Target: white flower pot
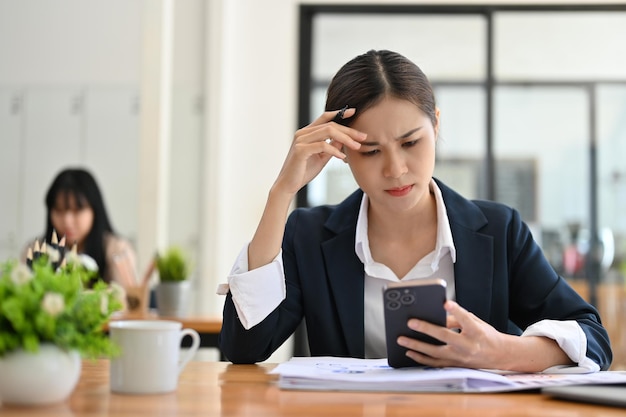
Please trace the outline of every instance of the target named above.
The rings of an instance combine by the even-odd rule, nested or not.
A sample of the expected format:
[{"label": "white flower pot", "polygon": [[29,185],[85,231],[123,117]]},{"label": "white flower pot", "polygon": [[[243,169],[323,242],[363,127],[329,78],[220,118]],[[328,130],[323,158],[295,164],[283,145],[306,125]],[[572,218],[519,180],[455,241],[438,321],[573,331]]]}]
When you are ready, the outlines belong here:
[{"label": "white flower pot", "polygon": [[82,365],[79,353],[75,351],[65,351],[52,344],[42,344],[37,353],[32,353],[21,350],[14,351],[0,358],[0,402],[4,404],[25,405],[43,405],[61,402],[67,399],[75,387],[79,379]]},{"label": "white flower pot", "polygon": [[168,317],[186,317],[189,311],[190,299],[191,283],[188,279],[184,281],[174,282],[164,282],[160,283],[155,287],[156,305],[159,316]]}]

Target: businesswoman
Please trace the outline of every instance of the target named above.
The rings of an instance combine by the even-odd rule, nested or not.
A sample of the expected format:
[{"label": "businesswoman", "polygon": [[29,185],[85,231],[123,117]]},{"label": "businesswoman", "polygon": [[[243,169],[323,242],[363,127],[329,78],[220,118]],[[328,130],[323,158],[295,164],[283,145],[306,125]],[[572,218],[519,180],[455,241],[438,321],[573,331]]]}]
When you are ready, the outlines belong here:
[{"label": "businesswoman", "polygon": [[[387,283],[437,277],[447,281],[447,328],[411,318],[406,326],[440,340],[446,345],[433,345],[402,336],[396,341],[413,361],[436,367],[457,366],[531,372],[575,367],[584,373],[609,368],[612,357],[608,336],[595,309],[585,301],[552,269],[515,209],[490,201],[469,201],[433,177],[440,116],[429,80],[414,63],[396,52],[370,51],[346,63],[333,78],[327,92],[326,112],[309,125],[297,131],[286,160],[270,192],[256,233],[237,259],[228,280],[219,348],[234,363],[253,363],[267,359],[305,319],[311,355],[377,358],[386,356],[381,288]],[[338,158],[348,163],[359,189],[338,205],[296,209],[288,216],[289,206],[296,192],[318,175],[330,158]]]}]

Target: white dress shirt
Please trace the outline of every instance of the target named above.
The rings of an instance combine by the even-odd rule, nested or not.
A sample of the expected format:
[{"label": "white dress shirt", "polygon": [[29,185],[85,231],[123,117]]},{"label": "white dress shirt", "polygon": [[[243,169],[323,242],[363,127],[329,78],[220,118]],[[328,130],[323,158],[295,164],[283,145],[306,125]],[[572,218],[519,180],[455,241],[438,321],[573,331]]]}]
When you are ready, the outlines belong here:
[{"label": "white dress shirt", "polygon": [[[355,240],[355,252],[364,265],[364,314],[365,354],[366,358],[381,358],[386,356],[386,349],[384,331],[384,314],[382,298],[382,289],[385,283],[437,277],[446,280],[448,299],[455,300],[454,267],[456,252],[445,206],[440,189],[432,179],[429,187],[435,196],[437,211],[437,238],[435,250],[425,256],[403,277],[399,278],[386,266],[375,261],[371,255],[368,238],[368,197],[364,193],[357,221]],[[223,295],[230,291],[240,320],[245,329],[249,329],[262,321],[275,309],[286,296],[285,278],[281,251],[271,263],[248,272],[247,243],[242,249],[228,277],[228,284],[221,284],[216,292]],[[576,321],[543,320],[530,326],[523,332],[522,336],[543,336],[553,339],[577,366],[559,366],[546,369],[544,372],[565,372],[574,373],[595,372],[599,370],[599,366],[586,356],[587,339],[583,331]]]}]

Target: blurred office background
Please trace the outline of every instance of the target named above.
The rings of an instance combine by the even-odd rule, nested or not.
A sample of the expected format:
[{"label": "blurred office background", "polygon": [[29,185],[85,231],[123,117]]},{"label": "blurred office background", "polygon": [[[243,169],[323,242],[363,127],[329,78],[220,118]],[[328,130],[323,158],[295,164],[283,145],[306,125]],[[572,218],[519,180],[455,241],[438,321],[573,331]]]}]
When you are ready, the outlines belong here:
[{"label": "blurred office background", "polygon": [[[393,7],[382,1],[308,1],[286,0],[0,0],[0,260],[19,255],[24,245],[44,231],[44,192],[55,173],[67,165],[84,165],[93,171],[102,187],[114,226],[137,246],[141,269],[156,250],[174,243],[188,247],[196,262],[194,312],[220,315],[223,299],[214,294],[216,285],[224,281],[238,252],[253,234],[268,191],[282,163],[295,130],[323,112],[325,88],[336,70],[347,60],[370,49],[395,49],[415,61],[432,80],[443,117],[436,176],[468,197],[498,200],[518,208],[555,269],[601,309],[615,344],[622,349],[619,365],[626,368],[626,332],[620,330],[625,311],[626,237],[626,35],[626,5],[615,2],[554,1],[550,7],[540,2],[497,2],[395,1]],[[335,203],[356,187],[343,163],[333,163],[298,196],[297,205]]]}]

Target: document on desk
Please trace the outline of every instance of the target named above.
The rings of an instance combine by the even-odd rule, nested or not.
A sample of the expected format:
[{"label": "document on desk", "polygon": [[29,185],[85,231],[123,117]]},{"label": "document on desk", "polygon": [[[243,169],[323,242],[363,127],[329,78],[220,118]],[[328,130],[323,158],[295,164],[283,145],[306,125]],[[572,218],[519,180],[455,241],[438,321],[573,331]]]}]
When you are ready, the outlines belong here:
[{"label": "document on desk", "polygon": [[385,359],[366,359],[327,357],[296,357],[280,364],[270,372],[279,375],[278,386],[283,389],[300,390],[349,391],[419,392],[499,392],[537,389],[549,386],[591,384],[626,383],[626,372],[610,371],[585,374],[550,374],[536,373],[532,374],[508,373],[460,368],[432,368],[426,367],[404,368],[391,368]]}]

